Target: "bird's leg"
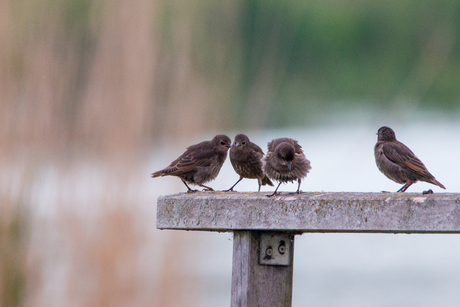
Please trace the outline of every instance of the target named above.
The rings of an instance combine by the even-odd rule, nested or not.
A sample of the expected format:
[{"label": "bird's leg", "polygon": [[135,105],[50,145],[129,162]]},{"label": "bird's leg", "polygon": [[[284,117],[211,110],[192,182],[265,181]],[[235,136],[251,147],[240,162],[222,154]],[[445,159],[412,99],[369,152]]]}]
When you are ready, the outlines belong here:
[{"label": "bird's leg", "polygon": [[198,191],[196,190],[192,190],[183,179],[182,181],[186,186],[188,189],[187,193],[192,193]]},{"label": "bird's leg", "polygon": [[301,183],[301,179],[298,179],[298,188],[296,193],[299,194],[301,193],[300,188]]},{"label": "bird's leg", "polygon": [[203,185],[199,184],[199,186],[204,188],[204,191],[213,191],[215,190],[210,187]]},{"label": "bird's leg", "polygon": [[412,183],[408,183],[404,186],[407,186],[401,191],[404,192],[412,185]]},{"label": "bird's leg", "polygon": [[281,182],[280,182],[277,187],[273,193],[274,194],[268,195],[267,196],[267,197],[271,197],[277,194],[277,191],[279,187],[281,184]]},{"label": "bird's leg", "polygon": [[259,181],[258,186],[258,191],[259,193],[261,188],[261,184]]},{"label": "bird's leg", "polygon": [[398,192],[404,192],[413,184],[411,183],[406,183],[402,188],[397,191]]},{"label": "bird's leg", "polygon": [[239,179],[230,189],[226,190],[223,191],[225,192],[233,191],[233,189],[243,178],[241,175]]}]

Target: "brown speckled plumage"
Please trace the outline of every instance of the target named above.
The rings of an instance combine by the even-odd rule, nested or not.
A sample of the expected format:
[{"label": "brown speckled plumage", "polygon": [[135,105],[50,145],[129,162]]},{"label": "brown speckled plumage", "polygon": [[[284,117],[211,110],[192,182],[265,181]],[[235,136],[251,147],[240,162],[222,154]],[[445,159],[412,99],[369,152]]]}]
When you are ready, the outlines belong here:
[{"label": "brown speckled plumage", "polygon": [[268,143],[268,151],[263,160],[263,169],[269,178],[278,181],[279,183],[273,194],[269,195],[270,196],[276,195],[279,187],[281,183],[298,181],[298,186],[297,193],[300,193],[300,189],[301,179],[305,177],[311,168],[309,159],[308,161],[305,156],[301,147],[296,140],[289,138],[277,138]]},{"label": "brown speckled plumage", "polygon": [[217,135],[210,141],[206,141],[190,146],[180,157],[175,160],[167,167],[152,174],[152,178],[167,176],[176,176],[180,178],[187,187],[189,192],[194,191],[186,184],[188,183],[197,185],[202,187],[206,190],[214,190],[211,188],[203,185],[203,184],[216,178],[227,156],[228,149],[231,145],[231,141],[229,137],[225,135]]},{"label": "brown speckled plumage", "polygon": [[230,150],[230,160],[235,171],[240,177],[238,181],[227,191],[233,191],[233,189],[243,178],[258,179],[259,188],[258,191],[260,191],[261,185],[268,185],[273,186],[273,184],[270,180],[264,173],[262,169],[262,160],[264,154],[261,148],[257,145],[251,142],[247,136],[243,134],[238,134],[235,138],[235,140]]},{"label": "brown speckled plumage", "polygon": [[379,170],[390,179],[396,182],[405,185],[396,192],[405,192],[410,186],[418,181],[422,181],[431,183],[445,189],[443,185],[435,179],[435,178],[427,169],[420,159],[416,157],[414,153],[405,145],[397,140],[394,131],[390,128],[385,126],[378,129],[378,140],[374,148],[374,154],[376,163]]}]

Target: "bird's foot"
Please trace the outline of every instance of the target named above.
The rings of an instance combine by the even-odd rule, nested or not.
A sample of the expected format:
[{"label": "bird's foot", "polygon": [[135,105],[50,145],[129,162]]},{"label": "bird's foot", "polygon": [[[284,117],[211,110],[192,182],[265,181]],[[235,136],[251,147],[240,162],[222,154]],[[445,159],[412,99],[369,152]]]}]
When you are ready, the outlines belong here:
[{"label": "bird's foot", "polygon": [[274,196],[279,195],[282,193],[280,192],[275,192],[270,195],[265,195],[270,198],[270,197]]},{"label": "bird's foot", "polygon": [[200,184],[199,186],[203,188],[203,191],[213,191],[215,190],[210,187],[205,185]]},{"label": "bird's foot", "polygon": [[433,190],[431,189],[425,191],[424,192],[423,190],[422,195],[433,194],[434,194]]},{"label": "bird's foot", "polygon": [[189,193],[194,193],[198,191],[199,190],[194,190],[190,189],[186,192]]},{"label": "bird's foot", "polygon": [[234,188],[232,188],[229,189],[221,191],[224,192],[237,192],[232,189]]},{"label": "bird's foot", "polygon": [[381,193],[392,193],[389,191],[381,191]]}]

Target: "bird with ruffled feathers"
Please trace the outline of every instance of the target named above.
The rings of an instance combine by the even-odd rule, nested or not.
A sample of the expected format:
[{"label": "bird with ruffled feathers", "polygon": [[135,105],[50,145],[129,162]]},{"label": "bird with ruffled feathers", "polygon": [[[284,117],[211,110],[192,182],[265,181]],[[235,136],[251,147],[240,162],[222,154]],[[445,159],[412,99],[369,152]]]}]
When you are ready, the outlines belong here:
[{"label": "bird with ruffled feathers", "polygon": [[289,138],[277,138],[268,143],[268,151],[263,160],[263,169],[264,171],[270,179],[278,181],[279,183],[273,194],[267,196],[270,197],[279,194],[277,192],[279,187],[282,183],[298,181],[298,188],[296,193],[300,195],[300,186],[302,178],[306,177],[311,168],[310,161],[305,156],[301,146],[300,146],[296,140]]}]

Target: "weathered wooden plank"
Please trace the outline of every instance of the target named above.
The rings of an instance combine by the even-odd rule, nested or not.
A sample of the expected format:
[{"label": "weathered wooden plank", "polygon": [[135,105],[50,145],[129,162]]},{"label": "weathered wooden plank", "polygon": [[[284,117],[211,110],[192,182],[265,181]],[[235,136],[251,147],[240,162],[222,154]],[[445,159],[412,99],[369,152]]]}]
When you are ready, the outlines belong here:
[{"label": "weathered wooden plank", "polygon": [[272,230],[306,232],[360,232],[379,233],[383,232],[394,233],[460,233],[460,194],[444,193],[425,195],[413,193],[330,193],[322,192],[302,193],[301,195],[284,193],[279,196],[267,198],[265,193],[195,192],[170,195],[159,197],[157,204],[157,229],[179,229],[213,231],[256,230]]},{"label": "weathered wooden plank", "polygon": [[292,303],[293,258],[293,251],[290,255],[291,259],[289,266],[258,265],[259,251],[259,242],[260,232],[254,231],[234,231],[232,274],[231,303],[231,307],[263,307],[267,306],[276,307],[289,307]]}]

